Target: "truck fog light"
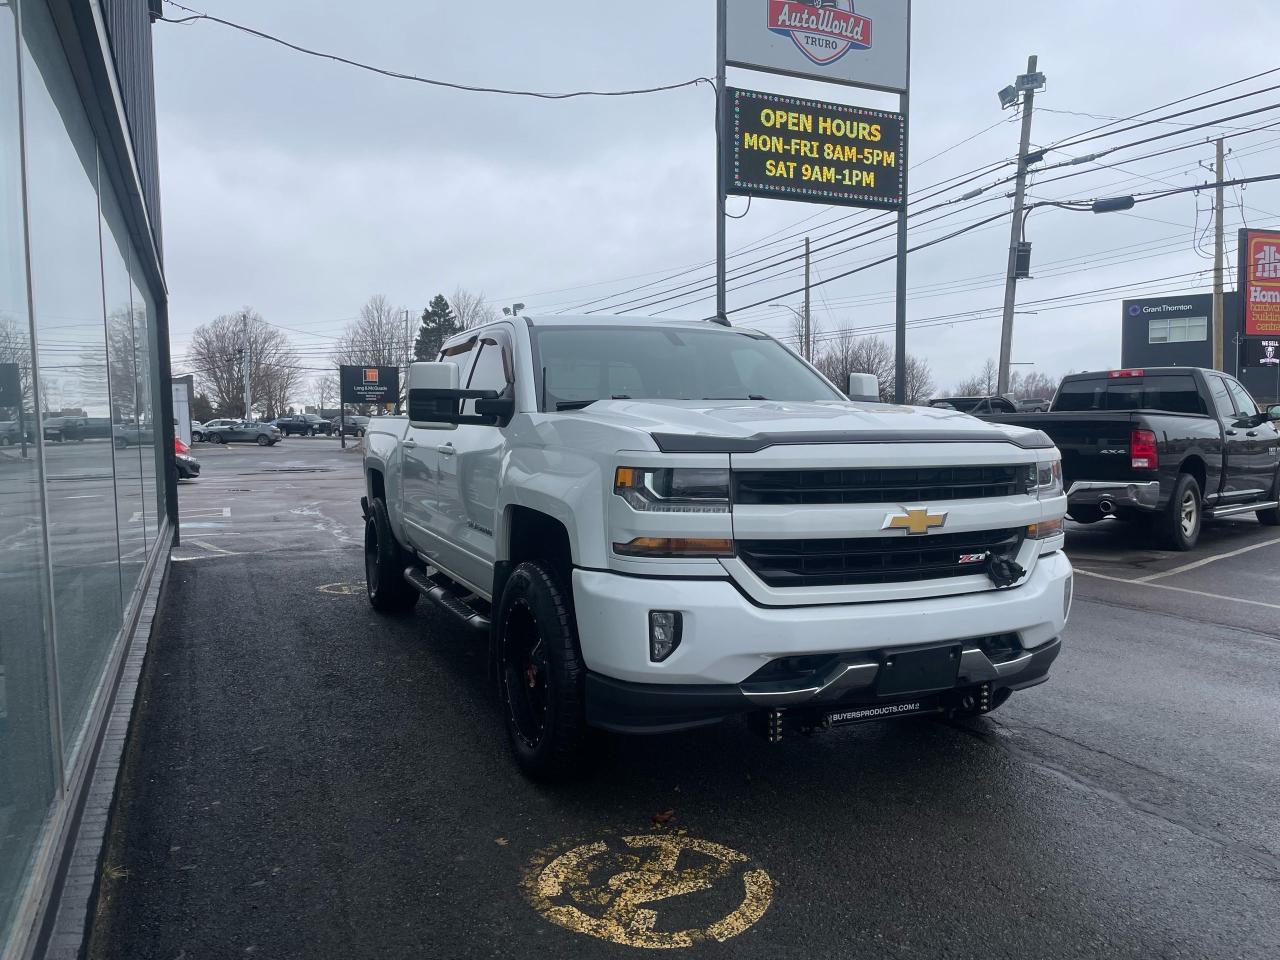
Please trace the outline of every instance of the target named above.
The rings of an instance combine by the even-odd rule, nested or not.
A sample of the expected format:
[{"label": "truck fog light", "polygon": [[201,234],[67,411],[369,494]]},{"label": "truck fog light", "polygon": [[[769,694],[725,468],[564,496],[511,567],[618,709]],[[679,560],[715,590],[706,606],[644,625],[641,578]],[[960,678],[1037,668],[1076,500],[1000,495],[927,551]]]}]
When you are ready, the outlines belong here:
[{"label": "truck fog light", "polygon": [[649,634],[650,658],[652,662],[663,662],[677,648],[681,640],[682,628],[682,614],[675,611],[649,611]]}]

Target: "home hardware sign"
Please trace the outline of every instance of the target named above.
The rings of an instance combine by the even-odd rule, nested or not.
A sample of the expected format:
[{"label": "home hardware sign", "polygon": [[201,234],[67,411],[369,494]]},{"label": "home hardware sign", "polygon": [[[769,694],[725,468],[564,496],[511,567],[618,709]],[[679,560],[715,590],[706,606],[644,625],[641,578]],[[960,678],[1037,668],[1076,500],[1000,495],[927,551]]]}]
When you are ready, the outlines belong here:
[{"label": "home hardware sign", "polygon": [[728,89],[729,115],[725,138],[727,194],[894,210],[903,204],[903,173],[905,166],[902,116],[895,113],[732,88]]}]

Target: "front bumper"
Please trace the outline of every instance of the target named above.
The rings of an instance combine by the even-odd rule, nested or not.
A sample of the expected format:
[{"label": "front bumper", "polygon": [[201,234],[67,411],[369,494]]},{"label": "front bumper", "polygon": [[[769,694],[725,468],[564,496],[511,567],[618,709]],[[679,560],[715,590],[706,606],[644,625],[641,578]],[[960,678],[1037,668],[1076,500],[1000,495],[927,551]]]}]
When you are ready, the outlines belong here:
[{"label": "front bumper", "polygon": [[1068,513],[1072,507],[1100,507],[1104,501],[1109,502],[1113,509],[1126,508],[1149,511],[1159,510],[1160,486],[1159,481],[1137,482],[1109,481],[1077,481],[1072,484],[1068,494]]},{"label": "front bumper", "polygon": [[[787,706],[833,698],[875,687],[875,669],[885,651],[953,644],[983,637],[1014,634],[1022,651],[1034,654],[1048,648],[1063,632],[1071,598],[1072,570],[1066,555],[1058,552],[1039,557],[1026,581],[1014,589],[910,600],[798,606],[767,606],[752,602],[728,579],[696,580],[634,577],[596,570],[574,570],[573,589],[579,635],[589,678],[588,711],[594,723],[610,725],[598,708],[607,700],[605,689],[627,691],[631,685],[660,688],[632,690],[623,703],[655,693],[678,699],[709,693],[732,712],[773,705]],[[823,676],[815,689],[779,690],[741,689],[746,680],[776,658],[835,654],[841,676]],[[649,610],[679,610],[683,623],[681,643],[664,662],[654,663],[649,660],[648,619]],[[1034,658],[1016,666],[992,663],[989,671],[971,654],[961,664],[961,674],[976,683],[1024,683]]]},{"label": "front bumper", "polygon": [[193,457],[180,454],[175,454],[175,465],[180,478],[183,479],[193,479],[200,477],[201,465],[199,461]]},{"label": "front bumper", "polygon": [[629,683],[589,672],[586,681],[586,712],[589,725],[619,733],[665,733],[718,723],[730,717],[765,710],[786,711],[813,718],[845,711],[863,711],[890,715],[905,702],[936,704],[939,710],[959,704],[964,691],[986,685],[986,697],[998,704],[1010,691],[1031,687],[1047,680],[1049,669],[1061,650],[1061,641],[1056,637],[1035,650],[1023,651],[1017,658],[994,663],[978,647],[965,644],[955,685],[905,695],[877,696],[876,682],[882,669],[882,654],[851,655],[836,662],[817,686],[788,690],[762,690],[759,684],[694,685]]}]

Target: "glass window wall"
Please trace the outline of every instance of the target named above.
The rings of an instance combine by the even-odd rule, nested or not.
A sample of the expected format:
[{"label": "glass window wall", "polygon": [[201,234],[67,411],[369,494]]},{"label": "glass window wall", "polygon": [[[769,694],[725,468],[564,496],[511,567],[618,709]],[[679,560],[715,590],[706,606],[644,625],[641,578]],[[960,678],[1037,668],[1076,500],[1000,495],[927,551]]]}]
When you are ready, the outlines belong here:
[{"label": "glass window wall", "polygon": [[7,936],[59,783],[50,695],[49,634],[46,622],[46,569],[37,447],[23,438],[34,425],[32,362],[25,255],[19,126],[16,13],[11,0],[0,0],[0,954]]},{"label": "glass window wall", "polygon": [[53,576],[56,665],[65,757],[72,756],[122,620],[111,420],[104,321],[97,146],[52,20],[44,4],[32,3],[22,6],[25,59],[23,65],[30,262],[40,406],[44,443],[46,518]]}]

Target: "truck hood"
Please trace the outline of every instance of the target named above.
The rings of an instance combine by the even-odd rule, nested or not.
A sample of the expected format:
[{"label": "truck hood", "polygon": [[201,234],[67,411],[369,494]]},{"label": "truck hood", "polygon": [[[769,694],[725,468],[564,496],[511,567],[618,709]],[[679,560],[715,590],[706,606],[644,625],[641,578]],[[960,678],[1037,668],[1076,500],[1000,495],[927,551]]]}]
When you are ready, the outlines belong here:
[{"label": "truck hood", "polygon": [[844,402],[601,400],[573,414],[580,418],[650,433],[660,448],[677,452],[747,452],[780,443],[897,442],[1010,442],[1026,448],[1048,448],[1053,445],[1041,431],[985,422],[951,409]]}]

